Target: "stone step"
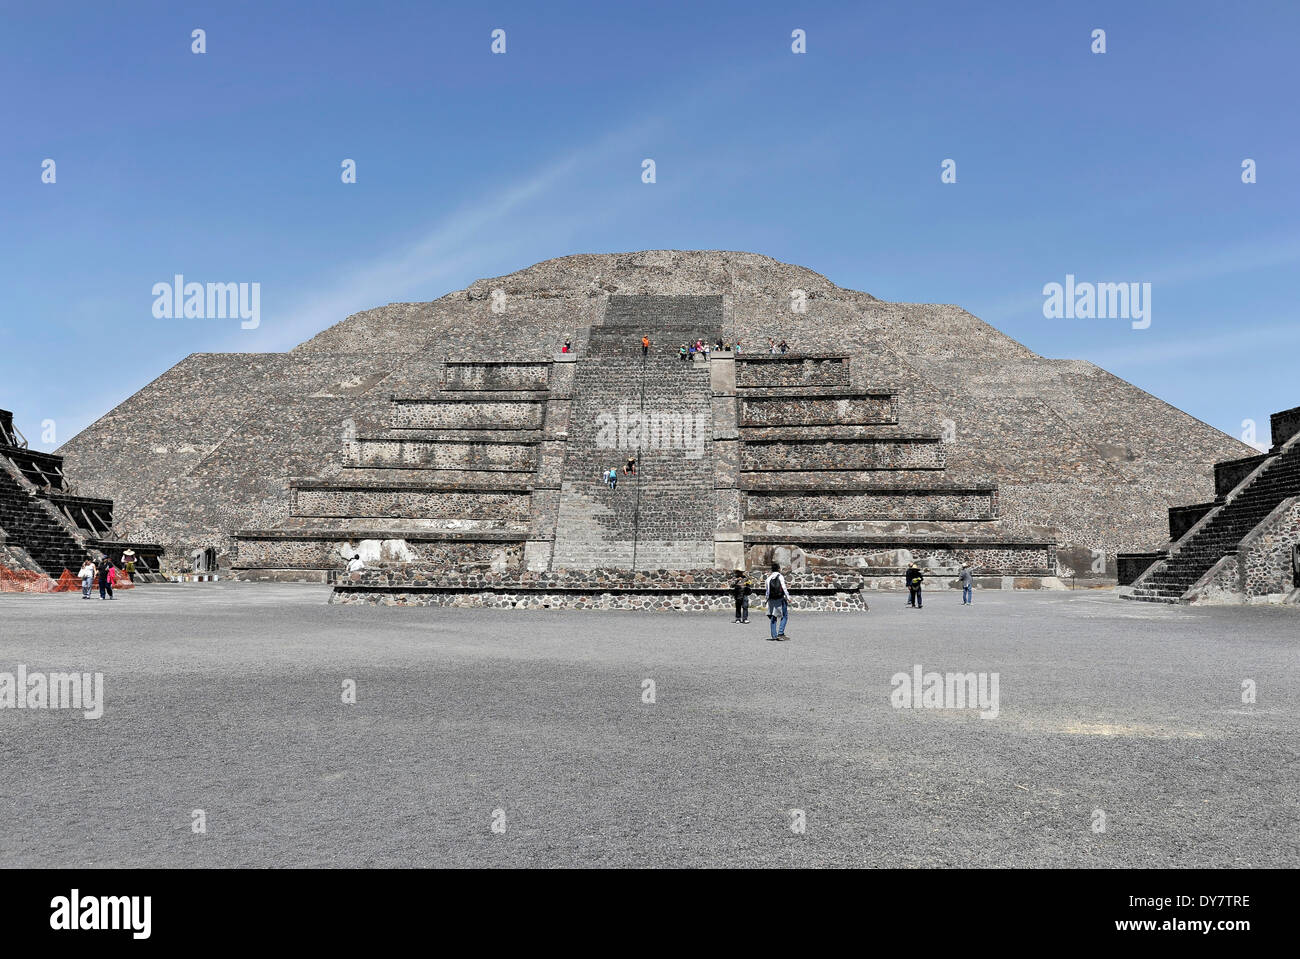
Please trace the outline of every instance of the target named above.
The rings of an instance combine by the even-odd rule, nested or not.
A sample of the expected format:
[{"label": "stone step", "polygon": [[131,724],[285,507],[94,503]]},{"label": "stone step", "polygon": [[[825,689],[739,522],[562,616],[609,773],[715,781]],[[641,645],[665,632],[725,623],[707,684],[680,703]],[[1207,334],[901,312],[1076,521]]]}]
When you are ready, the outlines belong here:
[{"label": "stone step", "polygon": [[[616,328],[593,328],[587,351],[577,362],[552,565],[558,567],[631,566],[634,549],[638,568],[649,562],[683,568],[712,564],[715,525],[711,373],[707,363],[684,363],[674,354],[679,340],[702,338],[711,343],[719,336],[721,300],[708,324],[692,315],[684,322],[650,322],[644,314],[616,314]],[[612,467],[620,470],[617,489],[609,491],[601,481],[601,472]],[[640,331],[644,327],[655,345],[647,358],[640,355]],[[620,472],[629,455],[638,458],[638,475],[626,476]],[[642,413],[646,415],[646,435],[640,436]],[[671,346],[657,349],[666,340]]]}]

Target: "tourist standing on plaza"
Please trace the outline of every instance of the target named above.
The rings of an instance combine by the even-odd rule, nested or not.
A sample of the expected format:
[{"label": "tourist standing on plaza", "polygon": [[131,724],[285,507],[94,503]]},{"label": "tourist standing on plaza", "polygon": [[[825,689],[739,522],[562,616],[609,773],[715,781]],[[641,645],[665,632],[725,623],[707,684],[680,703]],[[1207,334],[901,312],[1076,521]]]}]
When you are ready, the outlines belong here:
[{"label": "tourist standing on plaza", "polygon": [[971,573],[967,565],[962,564],[960,569],[959,578],[962,589],[963,598],[962,605],[972,605],[972,589],[973,585]]},{"label": "tourist standing on plaza", "polygon": [[650,341],[647,335],[643,335],[641,342],[643,357],[648,355],[648,351],[650,346]]},{"label": "tourist standing on plaza", "polygon": [[780,571],[780,565],[774,561],[771,566],[771,572],[765,580],[765,596],[767,601],[772,640],[783,641],[788,639],[785,632],[788,616],[790,596],[786,582]]},{"label": "tourist standing on plaza", "polygon": [[905,580],[909,591],[908,607],[922,608],[922,584],[924,577],[914,561],[909,566],[905,576]]},{"label": "tourist standing on plaza", "polygon": [[83,599],[91,599],[92,590],[95,576],[95,566],[89,557],[84,562],[79,572],[79,577],[82,584]]},{"label": "tourist standing on plaza", "polygon": [[110,560],[105,556],[96,564],[99,580],[100,599],[113,599],[113,589],[116,577],[115,570]]},{"label": "tourist standing on plaza", "polygon": [[752,585],[743,569],[738,569],[734,571],[734,576],[731,586],[735,609],[735,618],[733,623],[748,624],[748,620],[750,601],[749,597],[752,593]]}]

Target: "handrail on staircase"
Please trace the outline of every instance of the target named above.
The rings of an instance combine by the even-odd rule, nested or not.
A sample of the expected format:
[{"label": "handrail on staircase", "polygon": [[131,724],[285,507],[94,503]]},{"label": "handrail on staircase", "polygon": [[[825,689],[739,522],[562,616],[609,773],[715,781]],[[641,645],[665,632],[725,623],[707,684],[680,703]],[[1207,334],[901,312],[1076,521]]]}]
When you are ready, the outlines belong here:
[{"label": "handrail on staircase", "polygon": [[[633,551],[632,556],[631,569],[635,571],[636,565],[639,536],[639,513],[645,463],[642,454],[644,427],[638,431],[637,456],[637,476],[636,493],[634,509]],[[647,356],[643,351],[640,381],[640,422],[644,425],[645,413],[645,376]]]}]

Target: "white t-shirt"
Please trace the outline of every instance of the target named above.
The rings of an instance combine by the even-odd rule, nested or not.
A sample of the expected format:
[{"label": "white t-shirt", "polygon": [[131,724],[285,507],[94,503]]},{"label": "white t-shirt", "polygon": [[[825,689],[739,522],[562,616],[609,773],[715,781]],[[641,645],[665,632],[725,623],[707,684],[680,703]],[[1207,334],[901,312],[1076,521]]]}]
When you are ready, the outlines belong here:
[{"label": "white t-shirt", "polygon": [[357,571],[363,569],[364,565],[363,561],[358,558],[355,558],[348,563],[348,572]]}]

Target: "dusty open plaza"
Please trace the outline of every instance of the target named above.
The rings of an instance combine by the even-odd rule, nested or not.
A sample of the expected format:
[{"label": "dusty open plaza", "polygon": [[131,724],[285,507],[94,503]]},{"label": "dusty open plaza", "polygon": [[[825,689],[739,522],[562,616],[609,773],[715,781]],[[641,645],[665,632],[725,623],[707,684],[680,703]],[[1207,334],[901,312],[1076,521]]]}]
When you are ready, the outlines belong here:
[{"label": "dusty open plaza", "polygon": [[[1124,602],[1109,592],[979,592],[968,609],[954,590],[930,594],[922,611],[907,609],[901,593],[873,593],[869,613],[791,613],[788,643],[768,643],[766,620],[735,626],[727,614],[518,611],[330,606],[328,586],[222,583],[143,585],[110,603],[73,594],[0,595],[0,670],[103,672],[104,713],[97,721],[69,709],[0,709],[5,774],[0,784],[2,866],[978,866],[1271,867],[1300,865],[1300,619],[1278,607],[1187,607]],[[924,671],[999,674],[997,717],[981,718],[977,710],[893,708],[891,676]],[[1256,702],[1243,704],[1244,681],[1253,680]],[[356,704],[343,702],[347,680],[355,682]]]}]

